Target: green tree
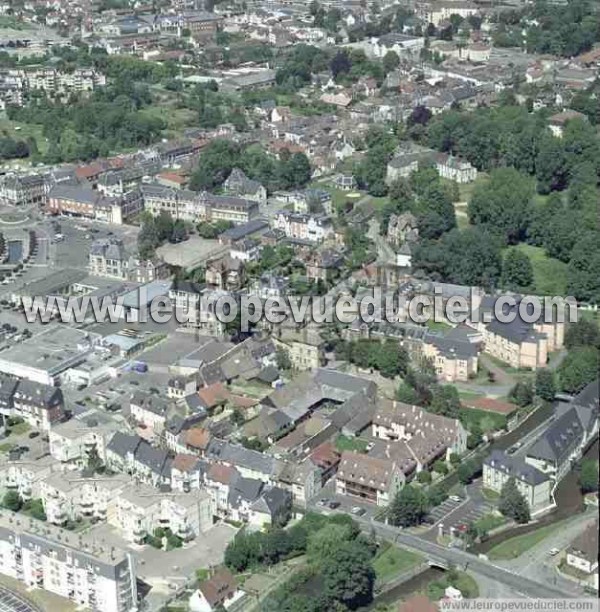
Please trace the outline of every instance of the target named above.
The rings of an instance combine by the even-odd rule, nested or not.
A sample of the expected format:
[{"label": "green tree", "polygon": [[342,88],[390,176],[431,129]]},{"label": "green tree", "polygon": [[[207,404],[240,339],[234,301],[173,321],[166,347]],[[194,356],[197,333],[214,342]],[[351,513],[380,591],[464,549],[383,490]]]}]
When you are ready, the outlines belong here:
[{"label": "green tree", "polygon": [[5,508],[14,512],[18,512],[21,508],[23,503],[21,498],[17,492],[13,490],[10,490],[6,492],[2,501],[2,506]]},{"label": "green tree", "polygon": [[337,547],[344,542],[349,542],[352,538],[352,530],[350,526],[332,524],[324,527],[309,536],[307,546],[307,554],[309,559],[313,562],[321,566],[330,562],[330,558]]},{"label": "green tree", "polygon": [[553,401],[556,391],[556,384],[554,372],[545,368],[538,370],[537,369],[535,381],[535,394],[546,401]]},{"label": "green tree", "polygon": [[388,508],[388,519],[389,523],[395,526],[407,527],[419,524],[426,513],[427,509],[427,501],[425,496],[421,489],[408,484],[403,487],[395,496],[392,500]]},{"label": "green tree", "polygon": [[426,470],[422,470],[418,473],[417,478],[418,482],[422,484],[430,484],[432,480],[432,477],[430,472]]},{"label": "green tree", "polygon": [[584,459],[581,463],[579,475],[579,483],[581,491],[585,494],[591,492],[598,491],[599,462],[596,460]]},{"label": "green tree", "polygon": [[474,449],[482,443],[483,439],[483,432],[479,423],[474,423],[471,427],[467,439],[467,448],[471,450]]},{"label": "green tree", "polygon": [[458,418],[460,413],[461,404],[457,388],[452,385],[437,385],[433,390],[433,394],[429,408],[430,412],[443,415],[452,418]]},{"label": "green tree", "polygon": [[528,503],[523,494],[519,491],[514,477],[510,477],[502,486],[498,508],[503,515],[511,518],[518,523],[527,523],[530,519],[530,511]]},{"label": "green tree", "polygon": [[439,474],[444,475],[448,474],[449,469],[447,464],[445,461],[440,459],[440,460],[435,461],[433,465],[433,471]]},{"label": "green tree", "polygon": [[576,322],[569,324],[565,333],[564,342],[567,349],[571,349],[578,346],[594,346],[600,348],[600,326],[592,319],[584,318]]},{"label": "green tree", "polygon": [[500,235],[510,244],[516,243],[523,239],[531,217],[532,209],[533,185],[530,179],[513,168],[503,168],[492,171],[490,180],[476,187],[468,206],[469,219],[472,224],[487,226],[490,232]]},{"label": "green tree", "polygon": [[573,248],[567,272],[567,291],[577,299],[585,302],[600,303],[600,276],[598,272],[600,268],[600,249],[597,248],[600,243],[600,232],[593,232],[589,231],[582,235]]},{"label": "green tree", "polygon": [[530,405],[533,400],[533,387],[529,381],[518,381],[509,392],[509,399],[520,407],[524,407]]},{"label": "green tree", "polygon": [[501,281],[503,286],[508,289],[517,290],[522,290],[531,286],[534,280],[533,273],[533,268],[530,260],[526,253],[514,248],[507,251],[503,260]]},{"label": "green tree", "polygon": [[471,482],[481,471],[481,463],[472,459],[461,463],[458,467],[457,472],[459,480],[462,484],[467,484]]},{"label": "green tree", "polygon": [[375,575],[371,562],[370,551],[361,543],[355,541],[351,542],[343,542],[334,549],[330,557],[321,570],[324,587],[324,595],[329,599],[339,602],[351,610],[368,605],[372,600]]},{"label": "green tree", "polygon": [[402,382],[398,387],[395,394],[395,399],[400,402],[411,405],[416,405],[418,402],[418,396],[414,388],[405,382]]},{"label": "green tree", "polygon": [[571,350],[559,366],[557,370],[560,390],[570,393],[577,393],[583,389],[587,384],[597,379],[599,368],[599,348],[589,347],[576,347]]},{"label": "green tree", "polygon": [[289,355],[288,351],[283,349],[278,349],[276,352],[276,364],[278,369],[283,370],[289,370],[292,368],[292,364]]},{"label": "green tree", "polygon": [[383,59],[383,66],[385,74],[392,72],[398,67],[400,63],[400,59],[398,55],[393,51],[388,51]]}]

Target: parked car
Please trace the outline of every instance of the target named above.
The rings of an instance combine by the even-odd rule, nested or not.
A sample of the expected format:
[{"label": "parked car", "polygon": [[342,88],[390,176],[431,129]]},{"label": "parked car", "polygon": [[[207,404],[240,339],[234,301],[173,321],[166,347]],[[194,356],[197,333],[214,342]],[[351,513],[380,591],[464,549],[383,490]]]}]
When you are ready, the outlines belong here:
[{"label": "parked car", "polygon": [[29,433],[28,437],[31,439],[33,439],[39,436],[40,434],[40,433],[36,431],[33,431]]},{"label": "parked car", "polygon": [[331,509],[335,509],[341,506],[340,502],[334,500],[329,502],[328,507]]},{"label": "parked car", "polygon": [[560,553],[560,549],[556,548],[551,548],[548,554],[551,556],[555,556]]},{"label": "parked car", "polygon": [[449,497],[450,500],[457,503],[463,501],[462,497],[461,497],[457,495],[453,495]]},{"label": "parked car", "polygon": [[327,506],[330,500],[327,498],[321,498],[317,503],[318,506]]},{"label": "parked car", "polygon": [[352,514],[358,516],[363,516],[366,512],[367,511],[363,508],[356,506],[357,507],[353,507],[351,511]]}]

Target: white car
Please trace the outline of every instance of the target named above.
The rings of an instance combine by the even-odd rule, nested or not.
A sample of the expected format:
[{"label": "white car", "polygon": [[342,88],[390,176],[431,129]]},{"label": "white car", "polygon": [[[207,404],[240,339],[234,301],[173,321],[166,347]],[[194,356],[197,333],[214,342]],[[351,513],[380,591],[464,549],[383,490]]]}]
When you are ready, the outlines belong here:
[{"label": "white car", "polygon": [[452,501],[458,503],[463,501],[461,497],[457,495],[453,495],[448,498]]},{"label": "white car", "polygon": [[557,548],[554,548],[550,549],[548,554],[551,556],[556,556],[560,551],[561,550]]}]

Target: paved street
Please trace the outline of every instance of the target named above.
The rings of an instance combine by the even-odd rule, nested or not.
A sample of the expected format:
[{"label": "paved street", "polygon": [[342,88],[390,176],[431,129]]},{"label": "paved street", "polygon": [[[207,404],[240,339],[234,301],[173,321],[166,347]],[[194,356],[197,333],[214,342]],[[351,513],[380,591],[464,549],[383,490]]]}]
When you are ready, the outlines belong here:
[{"label": "paved street", "polygon": [[394,542],[394,544],[404,546],[422,553],[428,556],[430,560],[454,565],[464,570],[468,569],[505,585],[513,590],[520,596],[536,598],[569,598],[573,596],[572,592],[558,584],[551,586],[525,576],[520,573],[502,567],[480,558],[470,553],[456,549],[446,548],[428,541],[420,537],[408,534],[397,528],[373,521],[368,521],[369,527],[374,528],[377,534]]},{"label": "paved street", "polygon": [[[555,585],[570,592],[575,596],[584,596],[583,589],[576,583],[560,576],[555,569],[561,558],[563,552],[570,544],[586,527],[597,519],[597,511],[591,507],[584,516],[576,516],[563,524],[541,542],[515,559],[495,562],[500,566],[510,570],[527,576],[540,582]],[[561,554],[554,556],[549,555],[549,551],[554,548],[560,549]]]}]

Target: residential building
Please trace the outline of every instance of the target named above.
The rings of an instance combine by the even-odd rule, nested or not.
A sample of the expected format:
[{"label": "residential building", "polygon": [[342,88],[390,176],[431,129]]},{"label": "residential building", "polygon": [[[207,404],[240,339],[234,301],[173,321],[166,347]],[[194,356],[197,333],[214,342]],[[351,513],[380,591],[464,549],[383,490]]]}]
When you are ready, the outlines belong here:
[{"label": "residential building", "polygon": [[279,211],[274,220],[274,229],[282,230],[288,238],[308,241],[309,242],[320,242],[333,235],[333,226],[329,217],[295,213],[288,211]]},{"label": "residential building", "polygon": [[7,175],[0,178],[0,203],[13,206],[41,206],[45,204],[48,187],[45,177],[41,175],[29,175],[25,176]]},{"label": "residential building", "polygon": [[483,486],[500,494],[503,486],[509,479],[514,478],[516,486],[526,500],[532,512],[546,508],[551,504],[551,491],[552,483],[548,475],[529,464],[519,457],[512,456],[500,450],[495,450],[483,461]]},{"label": "residential building", "polygon": [[173,534],[187,541],[199,536],[212,527],[214,510],[212,499],[206,491],[195,490],[185,493],[164,493],[148,486],[130,486],[117,496],[114,504],[115,510],[108,519],[109,523],[117,528],[126,540],[138,544],[143,543],[147,535],[152,535],[157,528],[170,529]]},{"label": "residential building", "polygon": [[197,589],[189,599],[189,609],[193,612],[215,612],[220,609],[228,609],[237,602],[244,596],[244,592],[238,587],[236,579],[226,567],[220,568],[209,578],[200,582]]},{"label": "residential building", "polygon": [[33,519],[24,522],[6,509],[0,515],[0,573],[24,584],[25,588],[40,588],[70,600],[77,606],[96,610],[100,612],[135,612],[138,602],[135,567],[132,555],[124,553],[118,549],[100,546],[92,537],[85,534],[78,535]]},{"label": "residential building", "polygon": [[527,449],[525,461],[553,479],[557,483],[570,470],[574,462],[580,458],[590,442],[598,434],[599,394],[599,381],[588,384],[569,404],[559,404],[556,410],[556,417],[540,437]]},{"label": "residential building", "polygon": [[477,169],[465,160],[455,156],[442,153],[437,155],[435,165],[436,169],[441,177],[450,180],[454,181],[460,184],[465,184],[475,181],[477,177]]},{"label": "residential building", "polygon": [[418,471],[430,465],[438,459],[449,459],[450,454],[463,454],[466,450],[467,432],[459,420],[428,412],[419,407],[389,400],[380,400],[374,415],[372,425],[372,435],[376,438],[393,441],[405,441],[416,462]]},{"label": "residential building", "polygon": [[61,420],[64,414],[64,401],[62,392],[60,388],[22,379],[17,386],[13,396],[13,409],[15,414],[21,417],[32,426],[44,430],[49,430],[52,424]]},{"label": "residential building", "polygon": [[[578,536],[573,541],[567,550],[566,561],[567,565],[580,571],[586,574],[598,573],[598,538],[599,528],[598,519],[595,522],[588,525],[584,531]],[[595,584],[597,589],[598,583],[597,577]]]},{"label": "residential building", "polygon": [[287,328],[282,328],[273,338],[275,345],[286,352],[294,369],[299,370],[311,370],[323,366],[325,361],[325,342],[321,336],[319,330],[316,326],[305,326],[298,331]]},{"label": "residential building", "polygon": [[336,493],[356,497],[362,500],[372,502],[379,506],[387,506],[396,493],[401,489],[405,481],[405,476],[393,461],[371,457],[367,455],[345,451],[342,455],[336,476]]},{"label": "residential building", "polygon": [[411,212],[407,212],[399,215],[393,214],[390,217],[388,225],[387,240],[393,245],[398,246],[408,241],[409,242],[416,241],[418,238],[418,226],[416,217]]},{"label": "residential building", "polygon": [[242,288],[245,276],[244,262],[228,255],[217,259],[207,262],[205,276],[205,280],[208,285],[220,290],[235,291]]},{"label": "residential building", "polygon": [[49,453],[55,460],[65,463],[73,463],[82,467],[86,466],[91,452],[95,453],[103,463],[106,459],[106,449],[112,438],[121,426],[104,413],[97,411],[90,411],[80,417],[74,418],[64,422],[53,424],[48,433],[49,439]]},{"label": "residential building", "polygon": [[223,185],[224,189],[228,194],[254,201],[260,204],[265,204],[267,200],[267,192],[264,186],[257,181],[249,179],[243,171],[238,168],[234,168]]},{"label": "residential building", "polygon": [[133,420],[138,424],[150,430],[156,436],[162,434],[165,427],[167,416],[168,403],[161,397],[148,393],[137,391],[132,396],[129,401],[130,415]]},{"label": "residential building", "polygon": [[422,355],[431,361],[435,369],[438,380],[446,382],[467,382],[472,377],[476,375],[478,370],[478,345],[472,342],[457,340],[448,335],[429,333],[424,336],[422,344]]}]

